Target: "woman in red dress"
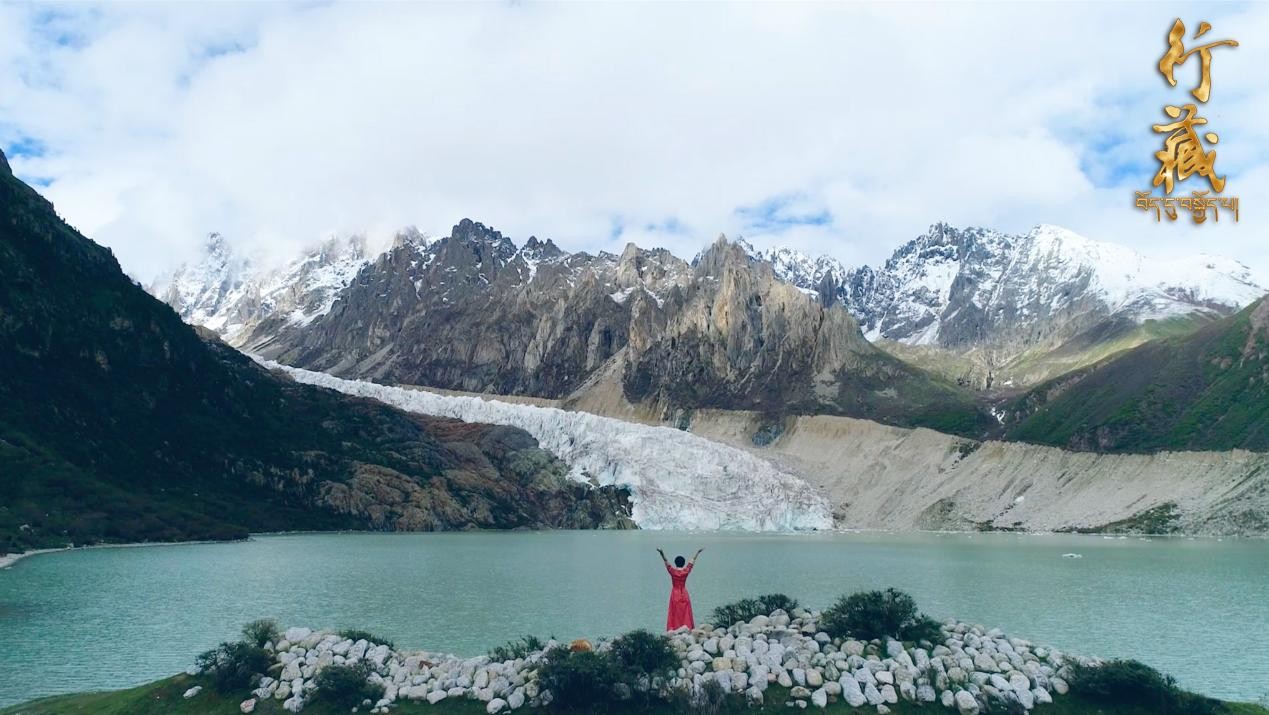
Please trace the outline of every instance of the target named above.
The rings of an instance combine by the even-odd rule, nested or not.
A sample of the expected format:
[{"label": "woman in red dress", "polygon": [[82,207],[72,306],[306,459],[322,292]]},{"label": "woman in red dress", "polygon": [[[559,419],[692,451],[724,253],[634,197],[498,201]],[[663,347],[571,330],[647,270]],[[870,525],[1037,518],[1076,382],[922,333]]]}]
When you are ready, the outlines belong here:
[{"label": "woman in red dress", "polygon": [[668,609],[666,630],[671,631],[684,626],[690,629],[695,627],[690,597],[686,589],[686,581],[693,568],[695,562],[704,549],[699,549],[690,561],[685,561],[684,556],[676,556],[674,567],[670,564],[663,551],[658,548],[659,553],[672,580],[672,587]]}]

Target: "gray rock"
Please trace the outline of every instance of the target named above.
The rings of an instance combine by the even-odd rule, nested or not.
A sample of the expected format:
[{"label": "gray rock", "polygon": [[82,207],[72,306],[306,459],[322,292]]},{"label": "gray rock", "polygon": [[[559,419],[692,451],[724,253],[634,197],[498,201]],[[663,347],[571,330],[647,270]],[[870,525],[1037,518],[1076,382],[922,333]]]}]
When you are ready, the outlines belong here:
[{"label": "gray rock", "polygon": [[916,699],[921,702],[926,703],[934,702],[938,699],[938,695],[934,687],[929,684],[922,684],[916,687]]},{"label": "gray rock", "polygon": [[864,685],[863,693],[868,703],[872,705],[878,705],[884,702],[882,695],[872,683],[868,683]]},{"label": "gray rock", "polygon": [[999,672],[1000,669],[996,661],[990,656],[984,653],[980,653],[973,658],[973,666],[975,670],[991,673]]},{"label": "gray rock", "polygon": [[202,690],[202,686],[193,686],[185,691],[182,698],[188,699],[192,698],[198,695]]},{"label": "gray rock", "polygon": [[487,703],[486,712],[492,715],[500,712],[507,707],[507,702],[500,698],[494,698]]},{"label": "gray rock", "polygon": [[893,686],[888,684],[882,686],[880,689],[880,694],[884,703],[894,704],[898,702],[898,696]]},{"label": "gray rock", "polygon": [[842,689],[842,696],[851,707],[859,707],[865,704],[867,700],[860,688],[859,682],[852,675],[846,674],[839,679],[839,683]]},{"label": "gray rock", "polygon": [[240,713],[247,714],[253,713],[256,707],[257,701],[254,697],[251,699],[245,700],[240,703]]},{"label": "gray rock", "polygon": [[962,690],[955,693],[955,705],[958,711],[959,715],[977,715],[980,711],[980,706],[975,697],[966,691]]},{"label": "gray rock", "polygon": [[814,706],[821,708],[826,708],[828,701],[828,693],[822,686],[811,693],[811,701]]}]

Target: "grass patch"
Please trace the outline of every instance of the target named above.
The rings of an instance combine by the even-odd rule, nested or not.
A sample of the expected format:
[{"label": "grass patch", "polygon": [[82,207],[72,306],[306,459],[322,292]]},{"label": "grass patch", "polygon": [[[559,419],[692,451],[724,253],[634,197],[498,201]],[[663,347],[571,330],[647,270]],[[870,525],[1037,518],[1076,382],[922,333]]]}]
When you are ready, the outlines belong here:
[{"label": "grass patch", "polygon": [[[239,715],[238,705],[246,696],[225,696],[208,689],[188,701],[181,696],[192,685],[208,685],[205,678],[180,675],[127,690],[53,697],[0,709],[0,715]],[[1119,704],[1099,704],[1073,694],[1057,698],[1054,704],[1037,706],[1032,712],[1038,715],[1159,715],[1146,706]],[[393,707],[393,713],[403,715],[481,715],[485,713],[484,702],[463,700],[446,700],[434,706],[423,702],[405,702]],[[667,704],[660,709],[643,709],[639,704],[611,705],[603,711],[615,715],[677,715],[682,712]],[[765,707],[743,712],[787,713],[791,711],[784,705],[788,692],[776,687],[768,688]],[[1269,709],[1250,703],[1223,703],[1227,715],[1269,715]],[[930,715],[947,711],[940,707],[922,707],[902,702],[890,708],[895,715]],[[314,702],[304,708],[305,715],[345,715],[348,711],[330,703]],[[261,715],[286,715],[278,701],[270,700],[260,702],[255,712]],[[853,709],[838,701],[822,712],[875,714],[876,708],[868,707]],[[526,709],[516,712],[541,712]]]},{"label": "grass patch", "polygon": [[542,650],[546,643],[536,636],[527,635],[522,638],[510,641],[489,651],[489,656],[493,661],[502,662],[526,658],[530,653]]}]

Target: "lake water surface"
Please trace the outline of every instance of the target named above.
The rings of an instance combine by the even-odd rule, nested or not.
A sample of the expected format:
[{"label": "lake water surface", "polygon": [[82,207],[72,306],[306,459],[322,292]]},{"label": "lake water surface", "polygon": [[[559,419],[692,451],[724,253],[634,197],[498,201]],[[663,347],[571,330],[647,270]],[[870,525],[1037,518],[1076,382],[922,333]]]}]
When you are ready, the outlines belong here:
[{"label": "lake water surface", "polygon": [[707,547],[688,584],[699,623],[714,606],[744,596],[780,590],[820,609],[844,592],[892,586],[911,592],[927,613],[1002,627],[1010,635],[1090,655],[1138,658],[1177,676],[1184,686],[1217,697],[1254,701],[1269,692],[1269,542],[1255,540],[1117,539],[1083,536],[845,533],[782,535],[643,532],[482,532],[449,534],[342,534],[263,536],[241,543],[84,550],[33,556],[0,573],[0,706],[54,693],[126,687],[185,670],[197,653],[235,636],[242,622],[272,616],[284,625],[363,628],[395,640],[398,646],[474,655],[523,634],[568,638],[612,635],[635,627],[663,627],[669,583],[654,549],[661,545],[671,556]]}]

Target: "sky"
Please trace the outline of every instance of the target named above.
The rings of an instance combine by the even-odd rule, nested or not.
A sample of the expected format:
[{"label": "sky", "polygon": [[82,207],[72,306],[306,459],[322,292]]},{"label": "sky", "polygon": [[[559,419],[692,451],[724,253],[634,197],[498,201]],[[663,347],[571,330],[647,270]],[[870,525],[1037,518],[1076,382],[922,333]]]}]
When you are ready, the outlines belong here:
[{"label": "sky", "polygon": [[[0,4],[0,142],[16,173],[52,200],[66,221],[115,251],[125,269],[143,281],[197,256],[209,231],[221,232],[238,249],[278,261],[332,234],[363,232],[382,240],[407,224],[438,236],[466,216],[493,226],[520,243],[535,234],[570,250],[620,250],[629,241],[690,257],[719,233],[836,257],[849,265],[875,264],[938,221],[1018,232],[1046,222],[1154,255],[1221,254],[1239,258],[1269,285],[1269,80],[1269,5],[1164,4],[546,4],[519,2],[475,4],[180,3]],[[1198,57],[1177,68],[1178,87],[1168,87],[1156,67],[1176,18],[1213,25],[1204,41],[1233,38],[1241,45],[1213,50],[1211,100],[1199,110],[1219,136],[1217,170],[1228,179],[1225,194],[1240,197],[1240,221],[1160,223],[1133,207],[1133,192],[1151,188],[1164,104],[1192,101]],[[1197,176],[1177,186],[1180,195],[1208,186]]]}]

